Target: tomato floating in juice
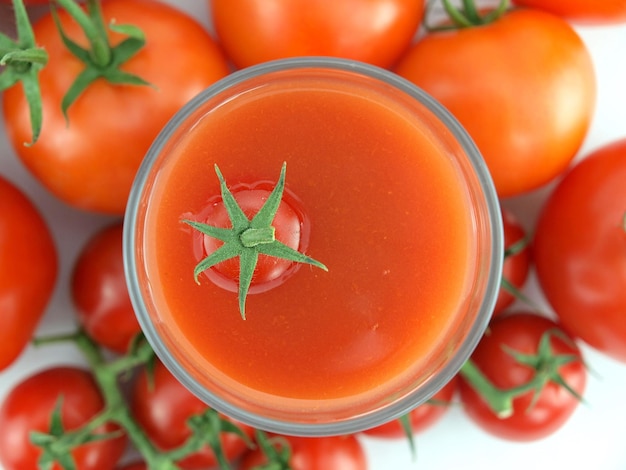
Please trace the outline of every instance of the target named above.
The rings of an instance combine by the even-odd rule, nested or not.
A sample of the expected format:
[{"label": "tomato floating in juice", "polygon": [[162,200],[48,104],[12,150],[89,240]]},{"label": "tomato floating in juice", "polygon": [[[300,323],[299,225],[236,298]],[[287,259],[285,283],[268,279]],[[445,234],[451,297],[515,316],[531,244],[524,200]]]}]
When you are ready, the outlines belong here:
[{"label": "tomato floating in juice", "polygon": [[[431,359],[450,341],[450,332],[464,319],[476,269],[476,237],[469,194],[451,151],[419,116],[404,109],[381,91],[357,89],[338,80],[313,78],[264,84],[214,107],[210,102],[194,116],[199,120],[167,145],[168,159],[156,176],[145,227],[144,260],[160,322],[168,324],[170,339],[209,375],[219,375],[234,384],[272,396],[306,400],[330,400],[356,396],[405,376],[437,368]],[[301,264],[285,281],[268,290],[247,295],[246,320],[239,315],[237,294],[200,275],[200,284],[194,282],[194,268],[201,258],[193,229],[180,222],[191,214],[202,214],[221,192],[213,166],[217,163],[229,187],[276,180],[283,162],[287,163],[285,190],[298,201],[308,232],[306,254],[326,264],[328,271]]]}]

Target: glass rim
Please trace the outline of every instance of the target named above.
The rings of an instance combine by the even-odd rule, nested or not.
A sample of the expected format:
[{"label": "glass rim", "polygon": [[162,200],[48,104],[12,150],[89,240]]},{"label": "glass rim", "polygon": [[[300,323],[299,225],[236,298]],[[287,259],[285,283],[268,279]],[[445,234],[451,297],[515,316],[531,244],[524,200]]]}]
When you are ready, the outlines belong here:
[{"label": "glass rim", "polygon": [[[135,250],[137,243],[137,226],[142,196],[153,165],[174,131],[192,115],[204,102],[226,90],[249,79],[270,73],[298,69],[331,69],[352,72],[381,81],[415,98],[439,119],[451,133],[467,157],[478,183],[487,211],[491,241],[492,256],[485,284],[485,293],[476,317],[450,359],[443,364],[439,372],[431,377],[425,387],[432,391],[431,396],[457,374],[478,343],[489,322],[500,286],[504,247],[503,232],[499,200],[487,166],[474,142],[458,121],[447,109],[431,96],[411,82],[388,70],[369,64],[347,59],[314,56],[283,59],[267,62],[236,71],[211,85],[193,98],[176,113],[164,127],[153,142],[138,170],[130,193],[124,218],[123,237],[123,251],[124,267],[127,285],[133,307],[143,332],[159,359],[182,384],[209,406],[232,418],[259,429],[284,434],[314,437],[355,433],[400,417],[428,399],[417,400],[412,392],[383,408],[338,421],[310,422],[303,423],[270,418],[242,409],[208,391],[182,366],[160,339],[160,334],[150,320],[148,311],[136,273],[138,269]],[[379,416],[384,409],[384,418]]]}]

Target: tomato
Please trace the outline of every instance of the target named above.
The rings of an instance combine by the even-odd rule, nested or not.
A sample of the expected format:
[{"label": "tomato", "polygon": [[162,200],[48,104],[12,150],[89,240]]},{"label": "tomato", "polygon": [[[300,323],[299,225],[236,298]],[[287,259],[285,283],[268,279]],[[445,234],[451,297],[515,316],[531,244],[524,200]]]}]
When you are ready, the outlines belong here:
[{"label": "tomato", "polygon": [[513,10],[493,22],[482,26],[427,34],[416,42],[395,68],[397,73],[415,83],[443,104],[462,124],[476,143],[487,164],[500,197],[518,195],[540,187],[564,171],[577,152],[587,133],[595,107],[596,87],[594,68],[590,55],[583,41],[565,20],[544,12],[532,10]]},{"label": "tomato", "polygon": [[[511,211],[506,209],[502,209],[502,215],[504,236],[505,252],[502,275],[504,281],[517,290],[520,290],[524,285],[527,279],[530,270],[531,258],[530,250],[526,241],[526,231],[519,222]],[[501,287],[497,299],[492,316],[498,315],[514,302],[516,296],[505,287]],[[518,249],[520,243],[524,245]],[[508,254],[508,250],[514,251]]]},{"label": "tomato", "polygon": [[489,433],[504,439],[519,441],[527,441],[538,440],[551,434],[564,425],[580,403],[579,397],[583,395],[586,383],[587,373],[579,349],[572,339],[566,336],[559,324],[545,317],[526,311],[500,316],[493,320],[488,330],[473,353],[471,359],[483,374],[498,388],[506,389],[522,385],[534,378],[550,372],[551,362],[543,357],[536,368],[520,363],[508,352],[507,348],[518,353],[539,356],[539,342],[548,331],[560,331],[550,335],[549,343],[554,355],[572,355],[574,360],[563,365],[558,366],[557,370],[563,381],[577,393],[577,397],[560,384],[549,379],[534,398],[534,389],[523,393],[513,399],[513,413],[507,417],[498,417],[476,391],[461,374],[459,384],[460,399],[467,414],[476,424]]},{"label": "tomato", "polygon": [[597,149],[572,168],[562,179],[548,198],[539,215],[533,245],[538,281],[547,299],[567,330],[598,350],[622,362],[626,362],[626,219],[626,138],[613,142]]},{"label": "tomato", "polygon": [[600,1],[596,0],[513,0],[513,3],[519,6],[541,9],[576,22],[594,24],[601,24],[622,22],[626,21],[626,2],[623,0],[604,0]]},{"label": "tomato", "polygon": [[[126,85],[113,85],[103,79],[94,81],[68,109],[68,123],[62,113],[61,100],[84,66],[63,44],[50,13],[44,16],[33,25],[37,43],[49,53],[49,62],[39,74],[43,104],[43,126],[39,140],[32,146],[22,145],[31,140],[30,117],[21,86],[13,87],[5,91],[3,106],[8,136],[18,156],[35,176],[55,195],[69,204],[86,210],[117,214],[123,214],[131,185],[138,167],[152,141],[160,130],[179,108],[206,87],[229,72],[225,58],[210,36],[196,20],[171,6],[150,0],[106,0],[102,2],[103,19],[107,24],[114,19],[117,24],[134,24],[146,35],[145,47],[121,66],[123,71],[140,76],[152,86]],[[85,39],[76,22],[63,10],[58,14],[67,35],[84,45]],[[119,41],[119,36],[110,33],[112,42]],[[163,30],[176,31],[176,34],[164,34]]]},{"label": "tomato", "polygon": [[390,67],[409,46],[420,24],[424,9],[424,0],[343,0],[339,1],[281,0],[209,0],[211,15],[218,38],[229,57],[237,67],[242,68],[270,60],[298,56],[333,56],[357,60],[384,67]]},{"label": "tomato", "polygon": [[0,371],[10,365],[20,354],[30,340],[49,302],[55,288],[58,271],[58,258],[56,246],[48,226],[36,207],[24,193],[11,182],[0,175],[0,267],[0,359]]},{"label": "tomato", "polygon": [[[19,383],[9,392],[0,408],[0,462],[5,470],[21,470],[38,468],[37,462],[42,450],[29,442],[31,431],[49,432],[52,414],[62,396],[61,418],[64,430],[68,431],[79,427],[90,420],[104,408],[104,402],[97,385],[88,371],[73,367],[56,367],[38,372]],[[79,470],[101,470],[114,468],[126,449],[127,439],[124,435],[110,439],[97,441],[79,446],[72,451],[72,455]],[[113,432],[118,428],[111,424],[107,424],[96,429],[97,433]],[[61,469],[56,463],[54,469]]]},{"label": "tomato", "polygon": [[96,233],[81,250],[74,266],[71,279],[71,297],[76,308],[79,321],[89,336],[97,342],[111,350],[121,354],[126,352],[131,341],[141,330],[131,303],[125,279],[122,249],[122,222],[115,222]]},{"label": "tomato", "polygon": [[[271,224],[274,228],[276,239],[291,248],[301,252],[306,251],[310,232],[310,224],[296,198],[285,191]],[[248,293],[258,293],[266,291],[282,283],[301,266],[297,263],[286,259],[260,254],[256,265]],[[250,220],[257,214],[269,196],[274,187],[273,183],[259,182],[255,184],[240,184],[232,186],[231,192],[241,209]],[[203,272],[210,280],[221,287],[234,292],[238,292],[240,267],[239,256],[219,263]],[[202,212],[193,216],[194,220],[218,227],[231,228],[232,223],[220,195],[209,200]],[[211,254],[223,245],[223,242],[213,237],[194,232],[196,251],[199,260]]]},{"label": "tomato", "polygon": [[[289,461],[291,470],[365,470],[367,466],[366,457],[362,445],[354,435],[347,435],[343,436],[335,436],[314,438],[306,437],[280,436],[289,446],[292,455]],[[240,470],[252,470],[268,462],[262,450],[258,448],[245,454],[241,462]]]},{"label": "tomato", "polygon": [[[409,419],[413,433],[418,433],[424,431],[432,426],[442,418],[451,404],[457,388],[457,379],[453,378],[438,392],[427,402],[417,407],[409,413]],[[376,427],[365,430],[364,434],[375,437],[388,438],[402,438],[407,436],[400,420],[396,419]]]},{"label": "tomato", "polygon": [[[154,444],[162,450],[172,449],[184,443],[192,432],[186,422],[191,416],[203,413],[208,407],[183,386],[165,367],[161,362],[156,362],[152,378],[148,379],[148,373],[143,368],[133,385],[130,402],[133,416]],[[199,451],[176,463],[182,468],[189,469],[210,467],[217,464],[213,451],[206,446]],[[243,454],[248,445],[242,438],[232,433],[223,433],[221,437],[222,448],[228,460],[233,460]],[[254,432],[253,428],[242,424],[236,423],[248,436],[252,436]]]}]

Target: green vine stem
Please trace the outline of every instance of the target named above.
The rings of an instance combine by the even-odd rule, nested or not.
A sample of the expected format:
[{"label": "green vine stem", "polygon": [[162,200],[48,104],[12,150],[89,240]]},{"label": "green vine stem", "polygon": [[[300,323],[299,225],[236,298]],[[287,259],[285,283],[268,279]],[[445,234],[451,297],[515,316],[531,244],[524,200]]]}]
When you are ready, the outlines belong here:
[{"label": "green vine stem", "polygon": [[[64,470],[73,470],[73,461],[69,456],[72,449],[91,441],[116,437],[123,431],[151,470],[171,470],[178,469],[176,462],[200,450],[203,446],[208,445],[214,451],[220,470],[230,470],[231,466],[224,453],[220,439],[221,433],[235,433],[251,447],[252,443],[246,434],[235,424],[223,418],[214,410],[208,407],[204,413],[192,416],[187,423],[193,433],[181,446],[168,451],[161,451],[155,447],[133,417],[120,386],[120,377],[126,376],[137,367],[148,365],[154,358],[154,352],[142,336],[138,337],[126,355],[107,361],[98,345],[81,330],[74,333],[36,338],[33,342],[35,346],[72,341],[85,357],[103,396],[105,404],[103,411],[79,428],[69,431],[63,430],[60,424],[60,410],[52,416],[49,434],[36,432],[31,435],[32,442],[44,449],[43,463],[58,462]],[[106,434],[95,434],[96,429],[106,423],[114,423],[120,427],[122,431]]]},{"label": "green vine stem", "polygon": [[431,26],[426,23],[426,16],[428,16],[428,10],[425,16],[425,21],[424,25],[426,30],[431,32],[460,29],[464,28],[475,27],[492,23],[502,16],[510,8],[510,0],[501,0],[495,8],[483,13],[478,7],[475,0],[462,0],[461,5],[457,6],[453,5],[451,0],[441,0],[445,12],[452,24],[448,24],[441,26]]},{"label": "green vine stem", "polygon": [[[126,36],[119,44],[113,47],[109,41],[107,33],[107,26],[104,21],[99,0],[86,0],[84,9],[74,0],[54,0],[51,4],[51,13],[63,42],[70,52],[78,59],[85,64],[85,68],[78,76],[70,87],[62,101],[62,110],[67,120],[67,110],[88,86],[97,79],[102,78],[113,84],[150,85],[139,76],[122,71],[120,67],[142,49],[145,44],[145,38],[143,32],[138,28],[132,25],[119,25],[114,23],[108,24],[108,29]],[[64,31],[57,12],[55,3],[62,7],[81,28],[89,43],[89,48],[83,48],[67,36]]]},{"label": "green vine stem", "polygon": [[21,82],[29,108],[32,134],[31,141],[25,145],[32,145],[37,141],[40,134],[43,120],[41,95],[39,83],[39,72],[47,64],[48,56],[46,51],[36,45],[34,34],[23,0],[13,0],[13,4],[17,34],[17,39],[13,40],[0,32],[0,66],[6,67],[0,74],[0,91],[5,90]]},{"label": "green vine stem", "polygon": [[482,372],[471,359],[466,360],[459,373],[465,380],[485,401],[490,408],[499,418],[504,419],[510,417],[514,411],[513,403],[516,398],[529,392],[533,392],[532,406],[547,383],[552,382],[557,383],[582,402],[583,398],[564,380],[559,371],[560,367],[572,362],[581,361],[580,355],[572,354],[556,354],[552,351],[551,342],[552,337],[558,337],[569,343],[569,338],[565,337],[560,330],[550,330],[545,332],[540,341],[537,352],[533,354],[524,354],[506,347],[505,350],[518,362],[534,369],[535,373],[532,379],[525,383],[509,389],[501,389],[495,386]]}]

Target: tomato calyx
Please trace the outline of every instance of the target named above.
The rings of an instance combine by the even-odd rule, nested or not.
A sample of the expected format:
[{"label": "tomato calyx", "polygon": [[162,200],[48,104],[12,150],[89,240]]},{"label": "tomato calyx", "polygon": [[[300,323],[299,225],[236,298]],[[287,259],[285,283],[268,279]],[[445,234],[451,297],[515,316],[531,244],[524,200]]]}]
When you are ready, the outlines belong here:
[{"label": "tomato calyx", "polygon": [[89,43],[89,48],[81,47],[64,33],[54,2],[51,3],[51,12],[59,33],[64,44],[73,55],[85,64],[85,69],[80,73],[64,96],[61,104],[63,113],[67,121],[67,110],[71,105],[90,84],[100,77],[113,84],[150,85],[139,76],[120,70],[120,66],[136,54],[145,45],[145,36],[139,28],[129,24],[119,25],[112,22],[108,25],[108,29],[127,37],[114,47],[110,44],[107,34],[107,27],[104,22],[99,0],[86,0],[86,11],[74,0],[55,0],[81,27]]},{"label": "tomato calyx", "polygon": [[[135,448],[140,453],[148,468],[177,469],[176,463],[208,446],[214,453],[220,469],[231,470],[231,466],[227,459],[220,438],[225,433],[234,433],[244,441],[250,449],[254,446],[247,434],[236,424],[223,417],[216,411],[208,407],[203,412],[190,417],[187,423],[192,432],[187,440],[176,448],[166,451],[159,450],[152,442],[146,433],[135,420],[125,399],[123,379],[131,376],[132,371],[141,366],[149,368],[155,358],[155,354],[141,333],[133,340],[127,353],[111,360],[106,359],[100,347],[83,331],[81,330],[71,333],[37,338],[33,341],[36,346],[72,341],[85,356],[104,399],[105,405],[102,411],[80,427],[70,430],[64,429],[61,420],[62,396],[51,418],[48,433],[31,431],[31,442],[44,450],[39,463],[41,468],[51,468],[55,461],[65,470],[74,470],[76,466],[70,454],[74,448],[96,441],[116,438],[123,434],[127,436]],[[102,426],[110,423],[116,425],[116,429],[108,432],[100,430]]]},{"label": "tomato calyx", "polygon": [[76,464],[72,455],[71,451],[76,447],[98,441],[112,439],[119,437],[123,434],[121,430],[99,433],[94,430],[106,422],[98,418],[94,418],[89,424],[76,433],[69,433],[65,431],[61,418],[62,400],[62,395],[59,399],[51,416],[50,423],[49,433],[45,433],[36,431],[31,432],[30,439],[33,444],[42,448],[43,452],[38,461],[39,468],[52,468],[54,462],[58,462],[63,469],[71,469],[76,468]]},{"label": "tomato calyx", "polygon": [[282,199],[285,183],[286,163],[283,163],[279,179],[266,201],[256,214],[250,220],[244,212],[229,189],[219,167],[215,164],[215,171],[219,180],[222,199],[233,228],[218,227],[189,219],[181,220],[206,236],[212,237],[223,242],[221,246],[201,260],[194,269],[194,278],[199,285],[199,274],[227,260],[238,257],[240,261],[238,291],[239,309],[242,319],[246,319],[245,304],[260,254],[299,263],[309,264],[328,271],[325,265],[290,247],[276,239],[276,229],[272,225]]},{"label": "tomato calyx", "polygon": [[518,386],[507,389],[501,389],[497,387],[485,376],[471,359],[467,360],[461,368],[460,373],[467,382],[483,399],[495,414],[502,419],[510,417],[513,413],[513,400],[532,391],[533,395],[529,409],[535,404],[546,385],[551,382],[558,384],[580,401],[584,401],[582,397],[565,381],[559,370],[563,366],[570,363],[581,361],[580,355],[572,354],[555,354],[551,345],[552,338],[556,337],[568,343],[573,341],[560,330],[552,329],[545,332],[542,336],[535,354],[525,354],[503,345],[503,349],[519,363],[533,369],[536,373],[529,381]]},{"label": "tomato calyx", "polygon": [[17,83],[21,81],[29,108],[32,133],[31,142],[25,145],[33,145],[37,140],[41,131],[42,121],[42,103],[38,76],[39,72],[46,64],[48,60],[48,54],[43,48],[37,47],[34,35],[23,0],[13,0],[13,6],[15,13],[15,21],[18,37],[15,41],[0,32],[0,67],[4,66],[5,70],[0,73],[0,91],[10,88]]},{"label": "tomato calyx", "polygon": [[500,0],[499,4],[493,9],[483,13],[477,6],[474,0],[463,0],[461,6],[454,6],[450,0],[442,0],[443,7],[451,23],[446,25],[433,27],[426,25],[427,31],[442,31],[459,29],[484,25],[494,22],[504,14],[509,8],[510,4],[510,0]]}]

